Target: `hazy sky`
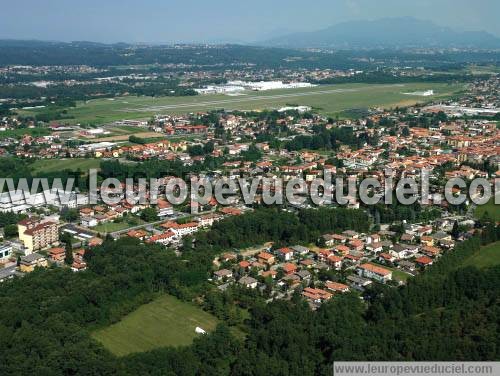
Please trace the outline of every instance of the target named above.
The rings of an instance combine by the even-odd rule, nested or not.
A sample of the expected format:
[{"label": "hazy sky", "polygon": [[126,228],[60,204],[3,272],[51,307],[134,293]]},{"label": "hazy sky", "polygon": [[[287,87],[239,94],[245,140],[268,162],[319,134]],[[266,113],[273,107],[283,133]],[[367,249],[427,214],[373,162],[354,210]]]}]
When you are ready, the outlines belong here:
[{"label": "hazy sky", "polygon": [[410,16],[431,21],[460,30],[484,30],[500,36],[500,24],[499,20],[500,0],[301,0],[100,0],[3,0],[0,4],[0,39],[30,39],[70,41],[81,40],[104,42],[145,42],[164,43],[180,41],[252,41],[264,39],[279,32],[317,30],[345,20],[366,19],[401,16]]}]

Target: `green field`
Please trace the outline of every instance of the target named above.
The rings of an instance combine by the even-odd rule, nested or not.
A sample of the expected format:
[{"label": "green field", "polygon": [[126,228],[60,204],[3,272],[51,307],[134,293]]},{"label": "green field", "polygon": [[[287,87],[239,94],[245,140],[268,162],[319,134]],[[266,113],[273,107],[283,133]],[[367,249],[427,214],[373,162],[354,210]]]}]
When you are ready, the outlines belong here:
[{"label": "green field", "polygon": [[66,169],[75,171],[79,169],[87,173],[90,168],[99,169],[100,164],[101,160],[93,158],[85,159],[81,158],[74,158],[72,159],[50,159],[38,160],[34,162],[31,166],[34,173],[50,173],[59,171],[66,170]]},{"label": "green field", "polygon": [[[333,116],[343,111],[358,108],[381,107],[385,108],[409,105],[438,98],[447,97],[462,89],[463,85],[454,85],[434,83],[407,83],[405,84],[349,84],[327,85],[311,88],[275,90],[263,92],[249,92],[239,96],[231,96],[220,94],[179,97],[123,97],[112,99],[97,99],[78,103],[77,108],[68,108],[68,114],[75,117],[64,122],[68,123],[99,124],[125,119],[146,119],[156,114],[178,114],[216,109],[237,110],[256,110],[276,108],[289,104],[307,105],[328,116]],[[425,97],[403,94],[432,89],[437,93],[432,97]],[[37,110],[22,111],[26,114],[34,114]]]},{"label": "green field", "polygon": [[500,73],[500,68],[499,66],[491,65],[475,65],[473,64],[468,67],[468,71],[469,71],[473,74],[479,75],[486,74],[496,74]]},{"label": "green field", "polygon": [[105,137],[109,136],[122,135],[130,135],[142,132],[144,132],[144,128],[137,127],[133,126],[115,126],[115,127],[108,129],[112,132],[111,133],[110,135],[103,136]]},{"label": "green field", "polygon": [[474,214],[476,218],[481,219],[484,214],[484,213],[488,212],[488,214],[494,221],[499,222],[500,220],[500,205],[496,205],[493,198],[487,204],[480,206],[478,206],[475,210]]},{"label": "green field", "polygon": [[119,322],[107,328],[99,330],[92,334],[93,338],[100,342],[109,350],[116,355],[121,356],[133,353],[146,351],[161,347],[190,345],[197,335],[194,328],[200,327],[207,332],[215,329],[217,322],[216,318],[192,304],[182,302],[171,296],[164,295],[150,303],[142,306]]},{"label": "green field", "polygon": [[370,263],[376,266],[380,266],[384,268],[392,271],[393,276],[393,280],[404,282],[405,282],[411,277],[413,277],[411,275],[397,268],[393,268],[386,265],[380,264],[374,262]]},{"label": "green field", "polygon": [[34,128],[25,128],[11,129],[0,131],[0,140],[8,138],[20,138],[24,136],[24,135],[28,135],[34,137],[39,137],[48,135],[52,132],[47,128],[36,127]]},{"label": "green field", "polygon": [[393,279],[397,280],[398,281],[406,282],[411,276],[410,274],[404,272],[399,269],[395,268],[387,268],[390,269],[393,273]]},{"label": "green field", "polygon": [[126,221],[126,219],[121,222],[113,222],[103,223],[91,229],[94,231],[100,233],[110,233],[123,230],[140,225],[144,224],[145,222],[141,219],[137,217],[134,216],[133,218],[137,223],[132,225]]},{"label": "green field", "polygon": [[465,261],[464,265],[467,266],[472,265],[481,268],[489,267],[494,266],[500,264],[500,242],[497,242],[481,248],[481,249],[472,256]]}]

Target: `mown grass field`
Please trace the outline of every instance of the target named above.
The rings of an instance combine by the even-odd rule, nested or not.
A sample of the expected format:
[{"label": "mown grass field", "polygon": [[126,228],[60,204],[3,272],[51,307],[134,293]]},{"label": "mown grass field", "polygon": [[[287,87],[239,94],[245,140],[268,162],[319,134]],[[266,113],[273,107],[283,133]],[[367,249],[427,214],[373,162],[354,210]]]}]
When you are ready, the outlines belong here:
[{"label": "mown grass field", "polygon": [[500,242],[497,242],[481,248],[481,249],[472,256],[465,261],[464,266],[475,266],[479,268],[484,268],[494,266],[500,264]]},{"label": "mown grass field", "polygon": [[216,318],[192,304],[183,302],[171,296],[163,295],[152,302],[142,306],[119,322],[106,328],[97,331],[92,334],[93,338],[100,342],[109,350],[117,356],[122,356],[132,353],[142,352],[161,347],[190,345],[197,335],[194,328],[199,327],[208,332],[215,329],[217,322]]},{"label": "mown grass field", "polygon": [[[447,97],[462,89],[464,85],[454,85],[435,83],[407,83],[403,84],[349,84],[327,85],[311,88],[275,90],[263,92],[249,92],[239,96],[229,96],[221,94],[203,95],[189,97],[123,97],[112,99],[97,99],[78,103],[77,108],[68,108],[68,114],[75,118],[63,121],[72,124],[100,124],[125,119],[146,119],[156,114],[178,114],[216,109],[237,110],[257,110],[277,108],[288,104],[307,105],[328,116],[333,116],[345,110],[374,107],[381,107],[385,108],[409,105],[438,98]],[[437,95],[431,97],[425,97],[404,94],[433,89]],[[22,111],[27,114],[34,114],[37,110]]]},{"label": "mown grass field", "polygon": [[66,170],[66,169],[75,171],[79,169],[86,173],[87,173],[90,168],[99,169],[101,159],[97,159],[93,158],[85,159],[71,158],[73,159],[48,159],[38,160],[34,162],[31,166],[34,173],[50,173],[59,171]]},{"label": "mown grass field", "polygon": [[478,206],[475,210],[474,214],[476,218],[480,219],[487,212],[490,217],[495,221],[500,222],[500,205],[498,205],[494,203],[494,199],[491,199],[487,204],[480,206]]}]

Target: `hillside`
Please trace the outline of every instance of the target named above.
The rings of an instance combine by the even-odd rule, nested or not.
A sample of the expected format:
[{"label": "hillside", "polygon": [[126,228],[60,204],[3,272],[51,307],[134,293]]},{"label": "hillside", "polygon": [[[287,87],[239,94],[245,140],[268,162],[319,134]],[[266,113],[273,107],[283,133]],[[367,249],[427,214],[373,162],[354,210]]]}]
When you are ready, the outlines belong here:
[{"label": "hillside", "polygon": [[265,41],[261,44],[268,46],[293,47],[325,47],[348,48],[397,48],[420,47],[467,47],[487,49],[500,48],[500,38],[482,31],[471,31],[461,32],[437,25],[429,21],[424,21],[409,17],[389,18],[370,21],[352,21],[340,23],[319,31],[289,34]]}]

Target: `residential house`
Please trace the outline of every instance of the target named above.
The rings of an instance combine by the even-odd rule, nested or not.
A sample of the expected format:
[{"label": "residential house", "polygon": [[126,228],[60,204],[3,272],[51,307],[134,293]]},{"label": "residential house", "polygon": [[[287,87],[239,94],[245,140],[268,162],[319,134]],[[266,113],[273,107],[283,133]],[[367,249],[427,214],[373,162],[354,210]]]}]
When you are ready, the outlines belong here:
[{"label": "residential house", "polygon": [[440,255],[441,251],[441,249],[436,247],[428,246],[423,246],[421,252],[422,253],[427,256],[432,257],[436,257]]},{"label": "residential house", "polygon": [[403,235],[402,233],[400,240],[404,242],[411,242],[415,240],[415,236],[412,234],[404,233]]},{"label": "residential house", "polygon": [[86,217],[81,217],[80,220],[81,225],[85,227],[89,227],[89,228],[97,226],[99,222],[98,222],[97,218],[93,217],[88,217],[88,216]]},{"label": "residential house", "polygon": [[452,239],[451,235],[444,232],[437,232],[431,237],[433,237],[435,241],[439,243],[443,241],[452,241]]},{"label": "residential house", "polygon": [[378,259],[379,261],[384,262],[388,262],[393,263],[396,261],[396,257],[389,253],[383,252],[379,254]]},{"label": "residential house", "polygon": [[220,269],[222,270],[215,271],[214,274],[214,278],[218,281],[226,280],[230,278],[232,278],[233,274],[231,270],[225,269]]},{"label": "residential house", "polygon": [[434,238],[430,236],[422,236],[420,239],[421,243],[425,245],[430,247],[434,246]]},{"label": "residential house", "polygon": [[167,231],[163,233],[151,236],[147,241],[149,243],[155,243],[163,245],[168,245],[176,241],[177,239],[177,235],[172,231]]},{"label": "residential house", "polygon": [[380,242],[381,240],[381,238],[379,234],[371,234],[366,237],[366,243],[367,245]]},{"label": "residential house", "polygon": [[0,244],[0,262],[3,262],[8,260],[12,255],[12,245],[9,243],[4,243]]},{"label": "residential house", "polygon": [[330,254],[327,259],[326,262],[332,267],[337,270],[340,270],[342,266],[342,258],[337,256],[333,254]]},{"label": "residential house", "polygon": [[258,283],[258,281],[252,277],[248,276],[244,276],[237,282],[241,285],[247,288],[249,288],[253,289],[257,287]]},{"label": "residential house", "polygon": [[89,239],[87,244],[88,244],[89,247],[96,247],[102,244],[103,243],[103,239],[97,237],[93,237]]},{"label": "residential house", "polygon": [[300,264],[302,267],[309,268],[313,267],[314,263],[314,261],[313,260],[308,258],[300,261]]},{"label": "residential house", "polygon": [[275,258],[272,254],[265,252],[260,252],[257,256],[257,258],[259,262],[267,265],[271,265],[275,263]]},{"label": "residential house", "polygon": [[384,283],[392,279],[392,271],[383,267],[367,263],[361,265],[357,267],[358,275],[363,277],[373,279],[379,282]]},{"label": "residential house", "polygon": [[350,248],[344,245],[338,245],[334,247],[334,251],[339,254],[345,256],[347,256],[350,252]]},{"label": "residential house", "polygon": [[38,253],[32,253],[28,255],[21,257],[19,268],[21,272],[23,272],[27,273],[32,272],[35,268],[36,267],[46,267],[48,266],[47,259],[42,255]]},{"label": "residential house", "polygon": [[18,273],[17,269],[15,265],[13,266],[2,268],[0,268],[0,283],[9,280],[13,278],[17,275],[18,276],[22,276],[22,275],[19,271]]},{"label": "residential house", "polygon": [[357,239],[353,239],[348,243],[351,250],[357,251],[359,252],[363,250],[364,248],[364,244],[361,240]]},{"label": "residential house", "polygon": [[349,254],[344,257],[344,262],[349,263],[347,264],[355,265],[359,264],[361,260],[361,256],[357,255]]},{"label": "residential house", "polygon": [[306,270],[301,270],[295,273],[297,274],[295,275],[299,276],[302,281],[306,281],[306,282],[311,280],[312,276],[310,272]]},{"label": "residential house", "polygon": [[405,259],[413,257],[418,251],[419,250],[418,246],[414,245],[404,244],[399,243],[394,245],[393,249],[390,250],[389,253],[394,256],[398,259]]},{"label": "residential house", "polygon": [[78,272],[83,271],[87,269],[87,265],[85,261],[81,260],[75,260],[72,265],[70,269],[74,272]]},{"label": "residential house", "polygon": [[243,260],[238,263],[239,267],[245,270],[248,270],[250,268],[251,264],[250,262],[246,260]]},{"label": "residential house", "polygon": [[295,264],[289,263],[284,263],[282,267],[283,271],[286,275],[290,275],[295,273],[297,271],[297,267]]},{"label": "residential house", "polygon": [[267,271],[262,271],[260,274],[261,276],[265,278],[270,277],[273,279],[275,279],[277,275],[277,271],[275,270],[269,270]]},{"label": "residential house", "polygon": [[352,287],[358,290],[363,290],[368,286],[372,284],[372,280],[355,275],[350,275],[346,278],[351,287]]},{"label": "residential house", "polygon": [[405,260],[403,260],[398,262],[398,266],[402,269],[406,271],[411,272],[415,271],[416,266],[415,263]]},{"label": "residential house", "polygon": [[338,282],[327,281],[325,284],[325,287],[335,293],[345,293],[349,292],[349,286],[346,285]]},{"label": "residential house", "polygon": [[293,259],[294,253],[294,252],[291,248],[285,247],[286,248],[281,248],[277,250],[278,257],[283,260],[285,261],[289,261]]},{"label": "residential house", "polygon": [[346,237],[341,235],[335,234],[326,234],[322,236],[325,242],[325,245],[329,247],[333,247],[336,244],[342,244],[346,242]]},{"label": "residential house", "polygon": [[306,247],[300,245],[296,245],[291,247],[290,247],[294,252],[297,255],[304,256],[310,253],[310,249]]},{"label": "residential house", "polygon": [[131,230],[127,232],[127,236],[141,240],[144,240],[148,235],[148,233],[144,230],[140,229],[138,230]]},{"label": "residential house", "polygon": [[65,258],[65,253],[66,255],[65,249],[60,247],[55,247],[57,248],[51,248],[48,253],[49,257],[50,260],[54,262],[64,262]]},{"label": "residential house", "polygon": [[351,230],[347,230],[343,232],[342,231],[342,235],[349,239],[357,239],[359,238],[359,234],[356,232]]},{"label": "residential house", "polygon": [[198,222],[192,222],[181,224],[179,224],[175,222],[168,222],[160,226],[172,232],[176,235],[180,237],[184,237],[185,236],[190,235],[198,231],[199,226]]},{"label": "residential house", "polygon": [[222,255],[220,259],[224,262],[228,262],[235,261],[237,260],[237,256],[236,254],[231,252],[227,252]]},{"label": "residential house", "polygon": [[415,259],[415,263],[420,266],[426,267],[431,265],[433,264],[433,260],[430,257],[426,256],[422,256]]},{"label": "residential house", "polygon": [[172,206],[167,200],[163,199],[158,199],[157,201],[158,213],[158,217],[164,217],[171,216],[175,213]]},{"label": "residential house", "polygon": [[365,246],[366,250],[371,252],[377,254],[383,251],[383,247],[381,242],[372,242],[368,244]]},{"label": "residential house", "polygon": [[330,299],[333,295],[327,291],[320,289],[307,287],[303,290],[302,294],[306,299],[314,303],[321,303]]},{"label": "residential house", "polygon": [[211,227],[213,224],[223,218],[222,217],[222,216],[218,214],[214,213],[210,213],[210,214],[203,215],[198,218],[199,224],[202,227]]}]

